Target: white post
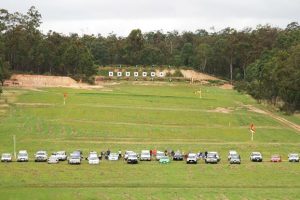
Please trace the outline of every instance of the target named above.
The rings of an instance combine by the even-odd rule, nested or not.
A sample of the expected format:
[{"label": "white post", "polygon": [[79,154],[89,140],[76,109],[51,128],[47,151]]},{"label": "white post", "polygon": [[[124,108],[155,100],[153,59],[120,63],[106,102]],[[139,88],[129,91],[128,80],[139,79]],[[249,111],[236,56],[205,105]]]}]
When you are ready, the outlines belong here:
[{"label": "white post", "polygon": [[14,149],[14,156],[16,160],[16,139],[15,135],[13,135],[13,139]]}]

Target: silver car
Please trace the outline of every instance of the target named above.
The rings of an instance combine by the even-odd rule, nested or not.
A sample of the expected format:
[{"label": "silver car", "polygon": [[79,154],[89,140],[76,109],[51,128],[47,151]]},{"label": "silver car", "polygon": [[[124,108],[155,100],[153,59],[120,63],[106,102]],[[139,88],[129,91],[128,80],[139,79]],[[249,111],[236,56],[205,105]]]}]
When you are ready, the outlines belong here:
[{"label": "silver car", "polygon": [[209,164],[217,164],[218,163],[218,159],[216,155],[217,154],[207,154],[207,157],[205,159],[205,163],[207,164],[211,163]]},{"label": "silver car", "polygon": [[69,164],[81,164],[81,158],[79,154],[71,154],[68,161]]},{"label": "silver car", "polygon": [[12,162],[12,157],[10,153],[3,153],[1,157],[1,162]]}]

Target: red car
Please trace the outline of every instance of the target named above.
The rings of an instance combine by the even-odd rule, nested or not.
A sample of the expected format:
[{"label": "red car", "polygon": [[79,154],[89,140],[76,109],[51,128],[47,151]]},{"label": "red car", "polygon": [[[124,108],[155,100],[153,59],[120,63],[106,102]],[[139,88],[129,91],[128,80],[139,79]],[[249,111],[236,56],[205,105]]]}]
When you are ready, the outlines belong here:
[{"label": "red car", "polygon": [[272,155],[271,160],[271,162],[281,162],[282,160],[281,161],[281,156],[279,155]]}]

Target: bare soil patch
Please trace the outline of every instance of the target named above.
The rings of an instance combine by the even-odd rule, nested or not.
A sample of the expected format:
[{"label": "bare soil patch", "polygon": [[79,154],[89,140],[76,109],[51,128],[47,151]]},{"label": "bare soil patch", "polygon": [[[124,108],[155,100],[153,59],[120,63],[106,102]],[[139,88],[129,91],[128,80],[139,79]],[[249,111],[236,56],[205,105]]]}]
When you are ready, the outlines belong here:
[{"label": "bare soil patch", "polygon": [[233,89],[233,85],[227,83],[222,85],[218,88],[229,90]]},{"label": "bare soil patch", "polygon": [[228,114],[228,113],[232,112],[232,110],[228,108],[217,107],[216,109],[212,110],[208,110],[208,112],[225,113]]},{"label": "bare soil patch", "polygon": [[213,76],[198,72],[197,72],[193,70],[180,70],[184,77],[188,79],[192,79],[193,77],[193,79],[198,81],[205,80],[221,80]]},{"label": "bare soil patch", "polygon": [[11,76],[10,80],[6,80],[4,84],[7,86],[21,87],[30,89],[42,87],[66,87],[82,89],[102,88],[104,86],[98,85],[96,86],[83,83],[79,83],[73,79],[69,77],[63,76],[55,76],[37,75],[17,74],[15,74]]}]

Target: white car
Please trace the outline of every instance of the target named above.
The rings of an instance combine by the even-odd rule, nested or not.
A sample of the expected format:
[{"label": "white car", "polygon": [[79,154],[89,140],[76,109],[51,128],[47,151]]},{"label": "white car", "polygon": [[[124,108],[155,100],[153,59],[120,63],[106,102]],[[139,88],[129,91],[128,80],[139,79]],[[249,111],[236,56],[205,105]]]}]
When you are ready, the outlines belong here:
[{"label": "white car", "polygon": [[99,164],[100,163],[100,159],[96,156],[93,156],[88,158],[88,163],[91,164]]},{"label": "white car", "polygon": [[216,154],[212,153],[208,153],[205,159],[205,163],[207,164],[211,163],[212,164],[217,164],[219,162]]},{"label": "white car", "polygon": [[59,151],[51,154],[55,156],[59,159],[59,161],[63,161],[67,160],[67,155],[65,151]]},{"label": "white car", "polygon": [[230,157],[229,162],[231,164],[241,164],[241,160],[240,155],[236,154],[234,154]]},{"label": "white car", "polygon": [[45,151],[38,151],[35,155],[35,162],[46,162],[48,157],[47,152]]},{"label": "white car", "polygon": [[55,164],[59,163],[59,159],[56,155],[52,155],[48,158],[48,162],[47,160],[48,164]]},{"label": "white car", "polygon": [[3,153],[1,157],[1,162],[12,162],[12,157],[10,153]]},{"label": "white car", "polygon": [[109,157],[108,155],[108,160],[112,161],[116,161],[119,160],[119,155],[116,153],[110,153]]},{"label": "white car", "polygon": [[263,160],[262,154],[259,152],[252,152],[250,156],[250,161],[255,162],[262,162]]},{"label": "white car", "polygon": [[228,162],[230,160],[232,156],[234,156],[238,155],[237,151],[231,150],[230,149],[228,156]]},{"label": "white car", "polygon": [[151,157],[150,152],[149,150],[142,150],[141,153],[140,160],[143,161],[151,161]]},{"label": "white car", "polygon": [[288,158],[289,162],[299,162],[299,155],[296,153],[292,153],[288,155]]},{"label": "white car", "polygon": [[125,151],[124,158],[126,161],[127,159],[130,154],[134,154],[134,152],[132,151]]},{"label": "white car", "polygon": [[197,154],[195,153],[189,153],[186,161],[187,164],[194,163],[192,164],[197,164]]},{"label": "white car", "polygon": [[28,159],[28,154],[26,150],[20,150],[17,156],[17,162],[28,162],[29,158]]},{"label": "white car", "polygon": [[210,155],[215,155],[215,157],[216,157],[218,162],[222,159],[220,157],[218,153],[219,152],[217,152],[211,151],[213,152],[209,152],[208,151],[207,156]]},{"label": "white car", "polygon": [[90,153],[87,159],[89,164],[99,164],[100,163],[100,159],[98,157],[97,152],[90,152]]},{"label": "white car", "polygon": [[158,161],[163,157],[165,156],[165,153],[160,151],[157,151],[156,156],[156,160]]},{"label": "white car", "polygon": [[71,164],[81,164],[81,158],[79,154],[71,154],[68,160],[68,163]]},{"label": "white car", "polygon": [[132,153],[128,155],[127,163],[130,164],[137,164],[138,162],[138,158],[136,153]]}]

